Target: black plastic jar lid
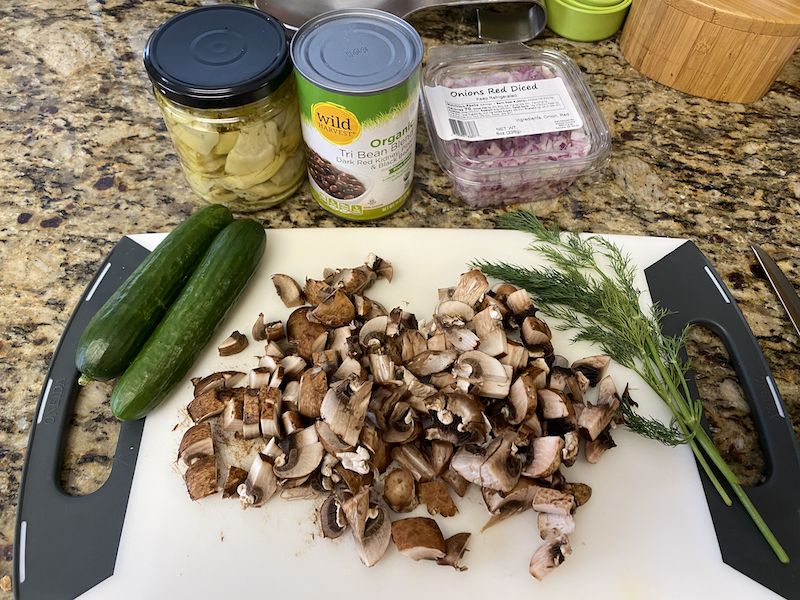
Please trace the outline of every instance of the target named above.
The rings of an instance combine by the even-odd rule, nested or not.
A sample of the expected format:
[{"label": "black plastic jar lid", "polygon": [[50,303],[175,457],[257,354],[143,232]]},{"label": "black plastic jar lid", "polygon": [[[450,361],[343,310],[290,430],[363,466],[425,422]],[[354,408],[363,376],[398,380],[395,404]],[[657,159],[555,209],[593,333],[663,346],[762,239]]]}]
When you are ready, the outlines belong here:
[{"label": "black plastic jar lid", "polygon": [[146,44],[143,54],[145,67],[157,91],[167,98],[183,105],[199,108],[221,108],[245,105],[265,97],[276,90],[292,71],[287,30],[279,21],[269,15],[249,7],[228,5],[210,5],[187,11],[169,19],[155,30]]}]

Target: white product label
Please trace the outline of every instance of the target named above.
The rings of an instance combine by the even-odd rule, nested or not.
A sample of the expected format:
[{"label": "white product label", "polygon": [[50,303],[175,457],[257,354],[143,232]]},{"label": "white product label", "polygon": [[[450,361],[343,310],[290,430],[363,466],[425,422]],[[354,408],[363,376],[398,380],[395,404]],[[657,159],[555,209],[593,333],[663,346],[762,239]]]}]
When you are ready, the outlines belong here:
[{"label": "white product label", "polygon": [[460,88],[433,87],[425,86],[425,92],[429,111],[439,137],[445,140],[486,140],[577,129],[584,125],[561,77],[523,82],[515,82]]}]

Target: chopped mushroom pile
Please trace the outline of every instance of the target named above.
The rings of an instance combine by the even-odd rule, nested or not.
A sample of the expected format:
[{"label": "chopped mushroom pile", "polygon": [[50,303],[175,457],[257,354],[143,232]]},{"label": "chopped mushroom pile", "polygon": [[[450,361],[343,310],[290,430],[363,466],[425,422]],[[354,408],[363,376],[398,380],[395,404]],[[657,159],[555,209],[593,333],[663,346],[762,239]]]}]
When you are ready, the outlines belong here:
[{"label": "chopped mushroom pile", "polygon": [[[178,457],[187,467],[185,481],[192,501],[217,493],[238,498],[243,508],[263,506],[275,493],[287,499],[317,498],[323,535],[333,539],[350,530],[360,561],[371,567],[383,556],[392,540],[399,551],[415,560],[430,560],[459,569],[470,535],[467,531],[445,539],[434,518],[422,517],[396,518],[424,503],[430,515],[453,516],[459,511],[451,493],[463,498],[470,484],[479,486],[488,511],[484,529],[529,509],[537,511],[540,536],[544,540],[530,560],[530,575],[540,580],[571,554],[569,536],[575,529],[574,513],[592,495],[588,484],[567,482],[561,468],[575,464],[583,444],[585,459],[594,464],[614,443],[609,432],[615,426],[619,395],[606,373],[607,356],[593,356],[571,363],[554,353],[549,326],[539,318],[528,294],[504,283],[493,287],[477,268],[461,275],[453,287],[439,290],[439,301],[429,322],[399,308],[388,310],[364,294],[376,280],[392,278],[392,264],[371,254],[363,265],[350,269],[326,270],[321,280],[307,279],[303,287],[286,274],[274,275],[275,289],[287,307],[295,309],[285,322],[265,323],[263,313],[252,327],[253,340],[265,342],[265,353],[249,373],[219,372],[197,380],[188,412],[195,424],[184,434]],[[251,465],[228,465],[223,484],[219,484],[211,421],[230,436],[264,442]],[[239,332],[224,344],[225,349],[248,346]],[[589,387],[599,386],[595,405],[583,398]]]}]

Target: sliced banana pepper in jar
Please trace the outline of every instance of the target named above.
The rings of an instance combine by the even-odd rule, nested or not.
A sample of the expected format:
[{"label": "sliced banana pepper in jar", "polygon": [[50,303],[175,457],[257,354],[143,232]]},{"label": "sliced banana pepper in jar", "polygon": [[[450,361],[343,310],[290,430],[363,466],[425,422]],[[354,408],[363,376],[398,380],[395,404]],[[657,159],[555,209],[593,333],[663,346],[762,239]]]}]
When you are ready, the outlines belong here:
[{"label": "sliced banana pepper in jar", "polygon": [[294,92],[294,80],[290,77],[275,94],[250,105],[222,110],[206,110],[183,107],[157,96],[168,129],[188,182],[194,192],[209,203],[224,203],[234,210],[243,211],[257,210],[276,205],[290,195],[302,184],[306,170],[299,116],[299,110]]}]

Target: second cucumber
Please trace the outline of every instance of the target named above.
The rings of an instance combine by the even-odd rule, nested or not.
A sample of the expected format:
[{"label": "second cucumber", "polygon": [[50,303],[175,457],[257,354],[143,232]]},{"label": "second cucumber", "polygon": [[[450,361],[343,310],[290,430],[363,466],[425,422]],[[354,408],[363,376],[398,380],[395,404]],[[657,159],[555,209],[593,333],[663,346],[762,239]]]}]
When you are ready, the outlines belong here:
[{"label": "second cucumber", "polygon": [[256,271],[263,257],[266,244],[266,235],[262,225],[252,220],[238,220],[229,225],[216,237],[175,302],[114,387],[110,401],[113,414],[121,420],[133,420],[143,417],[159,405],[185,376],[243,293]]}]

